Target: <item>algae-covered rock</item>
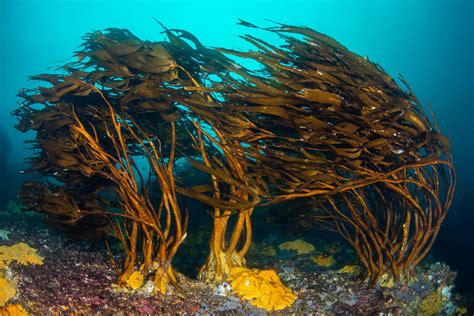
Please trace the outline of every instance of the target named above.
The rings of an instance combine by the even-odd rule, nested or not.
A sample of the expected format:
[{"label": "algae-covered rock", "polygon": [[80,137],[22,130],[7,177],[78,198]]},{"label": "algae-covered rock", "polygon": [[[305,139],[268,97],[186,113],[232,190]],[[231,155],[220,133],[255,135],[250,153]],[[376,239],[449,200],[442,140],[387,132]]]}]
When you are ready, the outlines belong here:
[{"label": "algae-covered rock", "polygon": [[297,297],[290,289],[283,285],[275,271],[271,270],[248,269],[248,268],[239,267],[232,269],[227,281],[231,283],[233,293],[237,295],[244,300],[249,300],[253,306],[264,309],[268,311],[280,310],[292,305]]},{"label": "algae-covered rock", "polygon": [[379,280],[379,285],[382,287],[391,288],[395,285],[395,281],[393,275],[386,273],[382,275]]},{"label": "algae-covered rock", "polygon": [[297,251],[298,255],[310,253],[310,252],[314,251],[315,247],[311,244],[301,239],[296,239],[296,240],[283,243],[279,245],[279,249],[282,250],[292,250]]},{"label": "algae-covered rock", "polygon": [[317,265],[321,267],[328,267],[332,266],[335,262],[334,257],[331,255],[318,255],[313,258],[313,262]]},{"label": "algae-covered rock", "polygon": [[362,271],[360,266],[356,265],[346,265],[338,271],[341,273],[352,274],[357,275],[361,273]]},{"label": "algae-covered rock", "polygon": [[433,292],[429,294],[423,299],[422,299],[419,306],[420,312],[423,315],[438,315],[440,314],[443,307],[443,297],[437,292]]}]

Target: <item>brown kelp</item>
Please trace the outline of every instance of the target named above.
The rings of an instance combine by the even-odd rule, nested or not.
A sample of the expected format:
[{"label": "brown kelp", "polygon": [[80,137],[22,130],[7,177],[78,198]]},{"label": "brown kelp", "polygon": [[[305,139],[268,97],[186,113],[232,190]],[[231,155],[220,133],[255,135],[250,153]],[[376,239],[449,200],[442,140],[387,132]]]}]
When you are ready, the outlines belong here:
[{"label": "brown kelp", "polygon": [[[285,44],[276,46],[251,35],[241,36],[257,49],[245,51],[205,47],[188,31],[164,29],[169,40],[165,42],[142,41],[126,30],[114,29],[88,34],[80,51],[76,52],[78,60],[62,66],[59,74],[43,74],[32,78],[46,82],[49,86],[19,92],[24,102],[14,113],[19,119],[18,130],[37,132],[33,145],[38,153],[31,160],[31,170],[52,180],[48,182],[27,182],[19,194],[25,207],[45,213],[50,224],[65,230],[72,239],[98,240],[112,235],[120,240],[125,254],[119,283],[124,285],[134,271],[154,279],[156,291],[164,293],[169,282],[177,286],[171,261],[186,236],[187,212],[182,203],[183,197],[193,198],[212,206],[213,225],[209,256],[199,275],[206,280],[222,280],[233,267],[245,265],[244,257],[250,246],[252,235],[251,214],[259,204],[297,203],[304,201],[305,211],[297,210],[301,220],[338,233],[352,245],[366,269],[367,277],[373,285],[383,273],[389,273],[398,278],[410,272],[429,251],[453,198],[455,177],[447,139],[440,133],[433,116],[429,117],[403,78],[407,93],[379,66],[351,52],[332,39],[309,28],[279,25],[261,29],[279,37]],[[191,166],[208,175],[207,183],[191,187],[179,178],[175,162],[185,158]],[[160,199],[153,201],[149,191],[152,179],[158,183]],[[249,68],[241,59],[253,61],[260,66],[256,69]],[[246,27],[257,28],[254,24],[241,21]]]},{"label": "brown kelp", "polygon": [[[441,134],[433,116],[429,119],[422,106],[404,79],[399,78],[409,91],[403,91],[381,67],[351,52],[332,39],[309,28],[281,25],[264,30],[277,34],[286,44],[277,47],[250,35],[242,36],[258,50],[245,52],[226,49],[216,49],[230,57],[202,63],[210,83],[199,91],[215,95],[212,116],[218,111],[222,121],[219,129],[226,139],[239,141],[250,165],[248,169],[265,179],[268,187],[267,201],[275,203],[301,198],[314,199],[312,210],[303,220],[316,220],[325,228],[338,232],[353,246],[366,269],[367,275],[373,285],[383,273],[392,273],[396,279],[412,270],[427,253],[437,235],[453,197],[455,181],[454,169],[447,139]],[[261,65],[259,69],[249,69],[231,61],[232,57],[249,59]],[[184,99],[185,104],[198,107],[201,112],[210,109],[206,101]],[[241,23],[247,26],[257,27],[246,22]]]},{"label": "brown kelp", "polygon": [[[24,185],[19,195],[25,207],[46,213],[48,222],[67,231],[70,237],[77,239],[88,239],[110,235],[119,239],[125,254],[119,284],[124,284],[137,268],[142,275],[154,277],[155,291],[165,292],[168,283],[177,284],[171,264],[171,260],[186,236],[187,214],[180,201],[176,190],[174,166],[177,156],[177,135],[182,126],[174,121],[177,111],[171,104],[161,100],[145,101],[161,94],[157,87],[177,77],[175,66],[163,46],[157,43],[151,44],[140,41],[126,31],[110,30],[106,36],[101,33],[93,33],[87,37],[84,50],[78,52],[79,62],[69,64],[62,68],[65,74],[55,75],[41,75],[34,78],[48,82],[52,87],[20,92],[25,102],[15,113],[21,120],[17,127],[22,131],[37,130],[34,146],[39,154],[31,159],[32,169],[41,175],[50,177],[61,184],[30,182]],[[155,201],[150,200],[149,183],[153,177],[159,185],[161,200]],[[138,159],[145,159],[145,168],[139,166]],[[126,56],[135,54],[129,64]]]},{"label": "brown kelp", "polygon": [[[249,176],[249,171],[241,160],[245,158],[239,144],[235,142],[228,143],[218,129],[213,126],[214,137],[200,127],[202,123],[199,118],[194,124],[196,125],[197,137],[193,138],[194,143],[201,153],[202,163],[191,160],[192,164],[199,169],[211,175],[212,184],[179,189],[179,192],[213,206],[213,228],[210,243],[210,253],[206,262],[199,271],[199,277],[208,281],[222,281],[230,272],[233,267],[245,266],[244,257],[251,245],[252,235],[251,215],[255,207],[260,201],[260,188],[255,179]],[[223,159],[215,155],[210,155],[206,150],[206,143],[210,143],[210,146],[217,146],[223,154]],[[230,228],[230,216],[236,213],[237,218],[232,229],[232,234],[228,240],[227,233]]]},{"label": "brown kelp", "polygon": [[[125,284],[137,266],[143,275],[155,274],[155,287],[164,293],[168,278],[176,286],[171,260],[186,235],[187,216],[181,208],[177,192],[200,200],[214,207],[214,233],[207,268],[208,279],[223,278],[234,265],[244,265],[243,257],[250,245],[251,237],[250,213],[259,201],[256,186],[248,176],[239,159],[240,146],[226,142],[213,126],[214,134],[207,132],[202,119],[177,102],[191,92],[185,88],[200,86],[195,64],[186,61],[187,42],[170,35],[170,42],[152,43],[141,41],[126,30],[110,29],[105,32],[97,32],[86,35],[82,50],[76,53],[78,60],[61,67],[62,75],[42,74],[32,79],[45,81],[52,86],[19,92],[24,101],[15,114],[21,120],[16,127],[22,131],[32,130],[37,131],[34,147],[38,153],[31,161],[31,171],[54,179],[62,184],[26,182],[20,194],[24,206],[47,214],[47,222],[66,231],[73,240],[95,240],[111,235],[121,240],[125,255],[119,284]],[[176,177],[175,160],[188,158],[193,167],[209,174],[209,185],[191,188]],[[232,236],[228,245],[223,242],[230,214],[239,213]],[[161,196],[161,201],[151,201],[149,189],[152,181],[157,181]],[[139,159],[147,161],[145,171],[139,165]]]},{"label": "brown kelp", "polygon": [[[237,267],[245,265],[244,257],[250,247],[252,235],[251,215],[256,205],[260,204],[261,196],[266,190],[266,185],[259,173],[251,172],[249,158],[245,153],[239,140],[229,138],[222,132],[223,126],[228,124],[232,118],[220,109],[221,105],[216,102],[216,96],[206,92],[207,78],[211,73],[205,70],[205,65],[213,65],[220,66],[215,62],[220,60],[231,62],[222,53],[205,47],[190,32],[175,29],[171,30],[164,29],[171,43],[169,50],[182,70],[190,80],[181,84],[180,89],[175,90],[171,98],[175,104],[179,104],[186,109],[186,113],[192,126],[188,127],[192,147],[200,153],[195,156],[188,156],[189,162],[196,168],[210,175],[211,180],[209,184],[195,187],[190,187],[183,183],[178,190],[182,194],[201,201],[212,207],[213,225],[210,243],[210,253],[205,263],[199,271],[199,278],[209,281],[222,281],[233,267]],[[243,123],[243,117],[238,117],[235,122]],[[237,218],[231,223],[230,218],[235,213]]]}]

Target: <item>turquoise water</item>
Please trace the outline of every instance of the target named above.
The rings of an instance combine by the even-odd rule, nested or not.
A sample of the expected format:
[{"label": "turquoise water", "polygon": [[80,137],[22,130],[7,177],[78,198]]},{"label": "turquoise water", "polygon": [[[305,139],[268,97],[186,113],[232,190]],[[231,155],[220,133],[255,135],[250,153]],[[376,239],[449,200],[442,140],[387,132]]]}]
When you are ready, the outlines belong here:
[{"label": "turquoise water", "polygon": [[9,184],[2,188],[3,201],[14,196],[19,183],[24,180],[17,175],[22,168],[21,161],[29,152],[26,145],[20,142],[27,137],[14,130],[15,119],[8,114],[16,107],[16,94],[19,88],[35,85],[27,80],[27,76],[53,70],[48,68],[57,62],[69,58],[81,42],[81,38],[85,33],[110,27],[126,28],[142,39],[159,40],[164,38],[161,27],[154,21],[153,16],[170,28],[186,29],[192,32],[206,45],[246,49],[246,44],[237,35],[249,31],[236,24],[238,17],[259,25],[269,25],[268,19],[290,24],[308,26],[331,36],[353,51],[381,65],[392,76],[402,73],[422,101],[431,103],[442,131],[450,138],[458,176],[457,196],[433,251],[460,273],[460,286],[469,291],[474,275],[470,267],[474,266],[474,242],[472,236],[472,225],[474,221],[474,171],[472,159],[474,152],[474,40],[474,1],[251,1],[101,1],[1,0],[0,9],[0,102],[0,126],[10,138],[13,146],[2,182]]}]

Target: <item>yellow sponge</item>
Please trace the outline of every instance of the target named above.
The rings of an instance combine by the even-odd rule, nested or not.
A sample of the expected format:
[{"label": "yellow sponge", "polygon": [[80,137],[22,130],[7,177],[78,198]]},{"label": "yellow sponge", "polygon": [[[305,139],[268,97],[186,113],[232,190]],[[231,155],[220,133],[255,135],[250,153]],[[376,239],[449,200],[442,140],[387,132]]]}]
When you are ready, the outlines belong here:
[{"label": "yellow sponge", "polygon": [[43,264],[43,259],[36,253],[36,249],[32,248],[24,243],[20,242],[12,246],[0,246],[0,267],[4,268],[13,261],[16,261],[21,264],[25,265],[32,264],[36,264],[40,265]]},{"label": "yellow sponge", "polygon": [[0,278],[0,307],[4,307],[6,303],[16,295],[16,291],[14,287],[4,278]]},{"label": "yellow sponge", "polygon": [[232,268],[227,281],[231,283],[233,292],[241,298],[245,300],[249,300],[253,306],[264,309],[268,311],[280,310],[292,305],[297,297],[290,289],[284,286],[275,271],[271,270],[248,269],[242,267]]},{"label": "yellow sponge", "polygon": [[126,283],[132,290],[135,290],[141,287],[143,283],[144,279],[143,275],[139,272],[138,271],[134,271],[127,280]]},{"label": "yellow sponge", "polygon": [[27,312],[23,309],[21,305],[17,304],[8,304],[8,305],[4,307],[0,307],[0,316],[26,316],[27,314]]},{"label": "yellow sponge", "polygon": [[16,290],[10,282],[2,276],[5,274],[1,271],[6,269],[10,263],[15,261],[22,265],[37,264],[42,265],[44,260],[37,254],[35,249],[30,247],[24,243],[18,243],[12,246],[0,246],[0,316],[26,315],[26,313],[20,305],[13,304],[5,305],[6,303],[16,295]]}]

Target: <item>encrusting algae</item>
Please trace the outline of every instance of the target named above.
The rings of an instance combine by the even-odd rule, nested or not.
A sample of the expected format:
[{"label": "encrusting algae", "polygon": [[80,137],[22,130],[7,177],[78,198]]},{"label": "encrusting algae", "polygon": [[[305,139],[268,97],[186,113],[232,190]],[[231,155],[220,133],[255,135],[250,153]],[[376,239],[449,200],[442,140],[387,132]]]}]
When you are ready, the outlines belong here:
[{"label": "encrusting algae", "polygon": [[441,313],[443,305],[443,299],[442,295],[439,294],[441,293],[433,292],[428,295],[423,299],[420,302],[419,311],[421,315],[438,315]]},{"label": "encrusting algae", "polygon": [[280,250],[292,250],[297,251],[298,255],[305,254],[309,253],[315,250],[315,247],[311,244],[301,239],[296,239],[296,240],[283,243],[279,245]]},{"label": "encrusting algae", "polygon": [[339,272],[342,273],[352,274],[357,275],[361,273],[362,271],[360,266],[356,265],[346,265],[340,269]]},{"label": "encrusting algae", "polygon": [[280,310],[285,308],[291,306],[297,297],[290,289],[283,285],[277,274],[272,270],[267,270],[251,269],[240,267],[232,269],[227,281],[231,283],[233,293],[237,295],[244,300],[249,300],[253,306],[270,311]]}]

